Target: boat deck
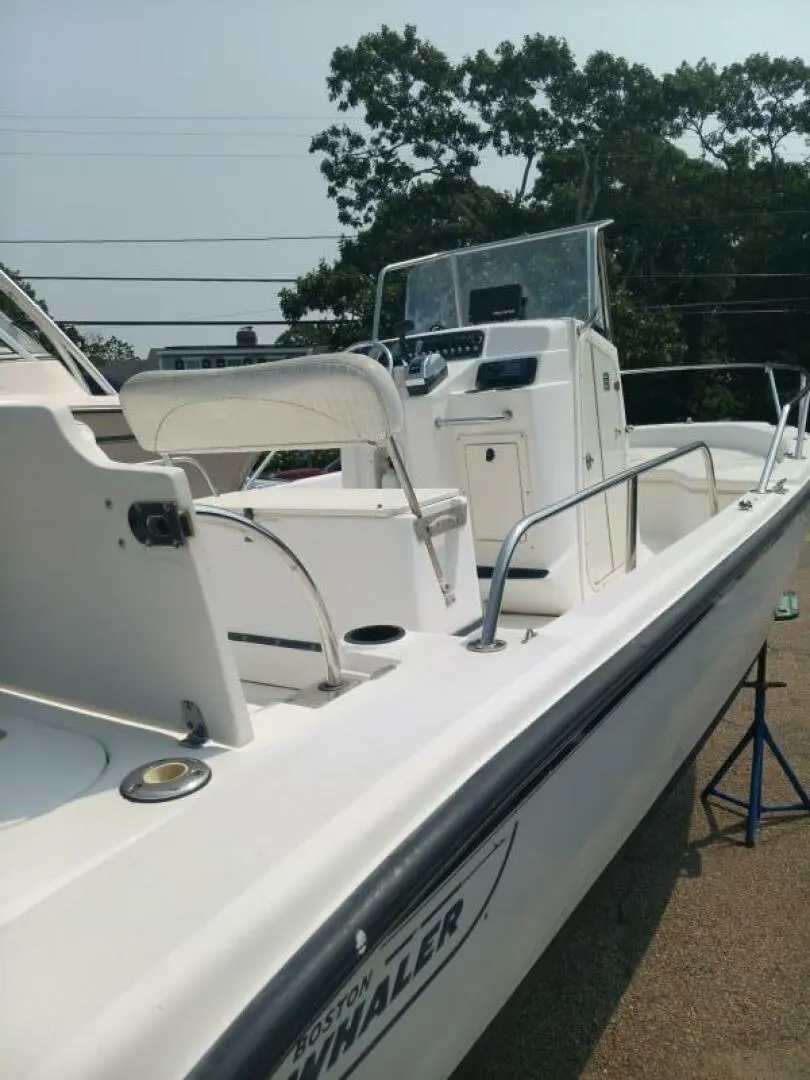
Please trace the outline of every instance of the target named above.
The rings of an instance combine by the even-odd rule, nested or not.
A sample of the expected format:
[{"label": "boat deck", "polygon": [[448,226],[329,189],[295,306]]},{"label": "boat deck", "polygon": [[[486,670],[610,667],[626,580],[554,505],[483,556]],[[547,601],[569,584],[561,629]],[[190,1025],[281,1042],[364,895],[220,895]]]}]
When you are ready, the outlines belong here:
[{"label": "boat deck", "polygon": [[[721,448],[711,450],[719,494],[744,492],[756,483],[762,470],[763,459],[760,454],[734,449]],[[702,455],[696,453],[682,457],[641,478],[640,485],[654,483],[657,478],[676,473],[690,484],[706,487],[706,470]],[[677,448],[674,444],[669,446],[639,446],[631,448],[628,453],[628,467],[640,464]]]}]

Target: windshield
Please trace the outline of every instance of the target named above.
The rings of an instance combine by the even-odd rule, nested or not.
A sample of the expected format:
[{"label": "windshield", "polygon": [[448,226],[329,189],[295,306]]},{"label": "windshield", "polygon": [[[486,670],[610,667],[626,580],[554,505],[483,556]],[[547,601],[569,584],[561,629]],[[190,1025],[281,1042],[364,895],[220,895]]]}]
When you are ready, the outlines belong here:
[{"label": "windshield", "polygon": [[43,355],[46,351],[42,345],[13,322],[7,315],[0,311],[0,356],[11,355],[13,347],[11,343],[16,342],[26,352]]},{"label": "windshield", "polygon": [[435,329],[453,329],[478,323],[524,319],[574,318],[585,320],[591,316],[599,294],[594,278],[596,233],[603,223],[594,224],[444,253],[387,267],[382,273],[378,291],[379,320],[374,336],[387,336],[398,332],[403,321],[408,321],[407,333],[422,333]]}]

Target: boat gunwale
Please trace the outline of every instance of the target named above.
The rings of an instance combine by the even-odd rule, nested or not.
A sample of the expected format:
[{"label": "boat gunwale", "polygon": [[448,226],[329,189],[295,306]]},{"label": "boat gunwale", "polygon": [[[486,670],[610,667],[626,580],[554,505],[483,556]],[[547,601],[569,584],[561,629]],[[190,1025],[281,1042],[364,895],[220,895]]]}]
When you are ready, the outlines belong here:
[{"label": "boat gunwale", "polygon": [[[476,770],[367,876],[275,973],[216,1039],[186,1075],[186,1080],[264,1080],[281,1065],[300,1036],[363,962],[356,949],[356,933],[362,929],[371,947],[377,947],[453,876],[480,844],[507,821],[555,769],[647,678],[779,539],[810,504],[810,478],[805,478],[791,498],[654,620]],[[702,736],[689,756],[693,756],[705,740]]]}]

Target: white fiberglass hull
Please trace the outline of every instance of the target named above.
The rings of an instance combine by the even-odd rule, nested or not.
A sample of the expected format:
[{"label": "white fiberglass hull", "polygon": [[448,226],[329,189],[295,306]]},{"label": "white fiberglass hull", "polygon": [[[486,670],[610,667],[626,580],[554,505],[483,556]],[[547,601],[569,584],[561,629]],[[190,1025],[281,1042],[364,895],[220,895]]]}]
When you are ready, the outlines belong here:
[{"label": "white fiberglass hull", "polygon": [[[695,751],[743,677],[771,627],[775,606],[796,565],[807,522],[803,513],[712,605],[708,611],[583,739],[469,855],[382,944],[373,949],[329,1002],[315,1013],[280,1064],[265,1075],[276,1080],[314,1080],[320,1078],[446,1079],[486,1028],[674,776]],[[193,1076],[213,1076],[213,1061]]]}]

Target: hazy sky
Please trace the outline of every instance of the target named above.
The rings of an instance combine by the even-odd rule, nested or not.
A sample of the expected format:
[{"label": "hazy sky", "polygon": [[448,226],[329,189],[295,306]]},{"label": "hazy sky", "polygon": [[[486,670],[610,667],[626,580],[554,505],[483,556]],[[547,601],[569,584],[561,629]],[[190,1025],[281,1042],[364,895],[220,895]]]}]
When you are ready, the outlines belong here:
[{"label": "hazy sky", "polygon": [[[144,237],[337,233],[338,226],[314,157],[307,154],[308,136],[323,128],[335,111],[326,94],[325,79],[332,50],[380,27],[415,23],[420,33],[455,57],[530,33],[563,35],[581,61],[595,49],[607,49],[662,72],[704,56],[723,65],[757,51],[810,58],[810,0],[508,0],[189,0],[0,0],[4,53],[0,83],[0,261],[29,274],[184,274],[294,277],[336,251],[331,241],[246,244],[36,246],[5,243],[12,238]],[[57,318],[274,318],[278,311],[275,286],[40,282],[35,287]],[[231,341],[235,328],[112,329],[144,355],[151,345]],[[273,340],[278,329],[260,328],[260,340]],[[234,154],[291,155],[236,158]]]}]

